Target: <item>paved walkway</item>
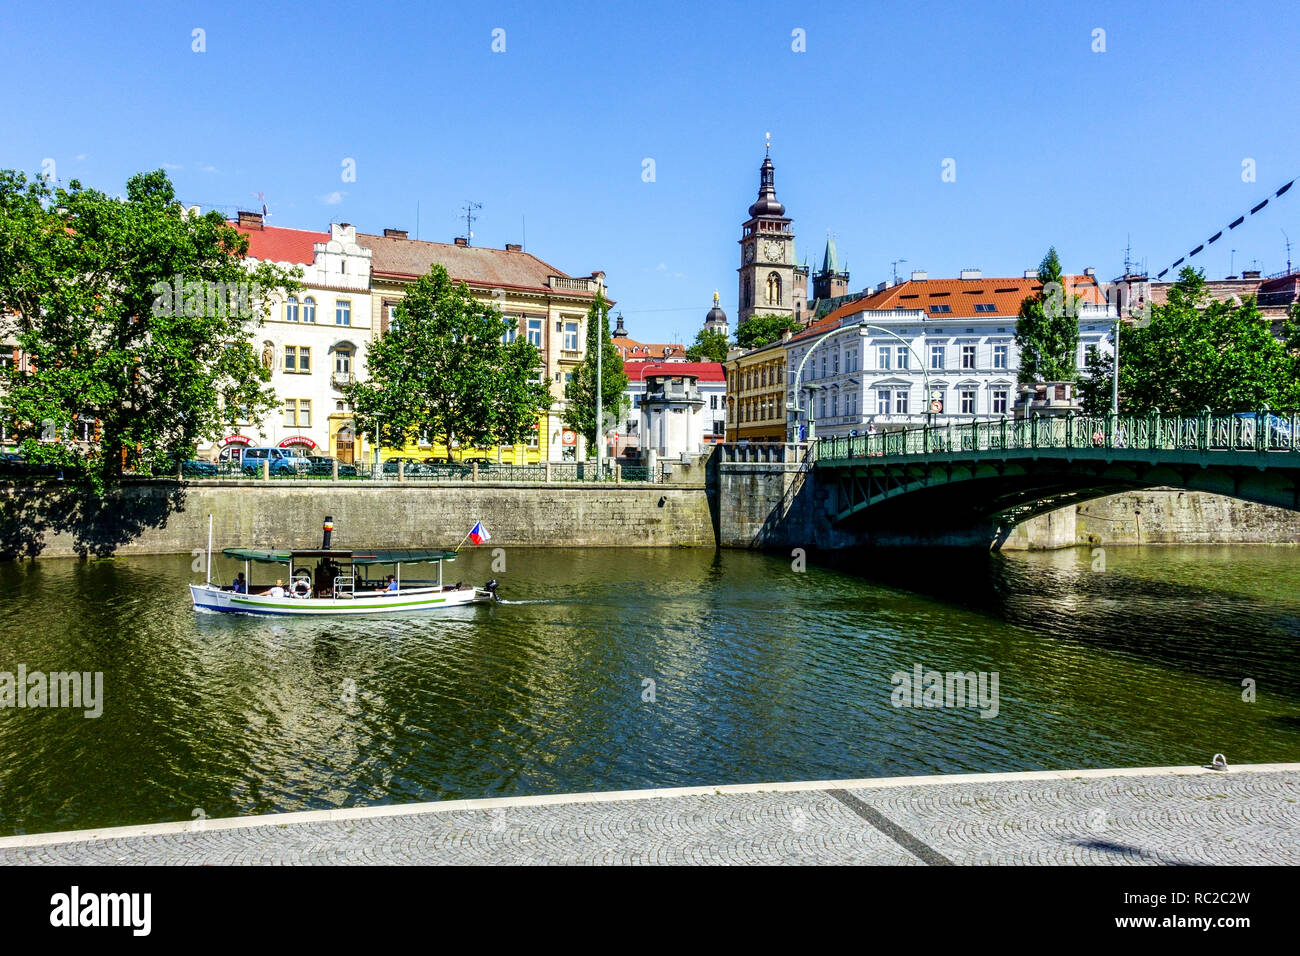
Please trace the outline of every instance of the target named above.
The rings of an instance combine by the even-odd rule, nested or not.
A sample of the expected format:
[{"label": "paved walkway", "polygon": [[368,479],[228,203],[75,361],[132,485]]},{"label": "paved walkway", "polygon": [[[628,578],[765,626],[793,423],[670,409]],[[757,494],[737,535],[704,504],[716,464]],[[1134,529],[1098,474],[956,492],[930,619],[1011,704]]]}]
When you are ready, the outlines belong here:
[{"label": "paved walkway", "polygon": [[756,785],[461,801],[298,813],[0,838],[0,864],[745,864],[1300,864],[1300,764],[1238,766],[1226,772],[1184,768],[966,775]]}]

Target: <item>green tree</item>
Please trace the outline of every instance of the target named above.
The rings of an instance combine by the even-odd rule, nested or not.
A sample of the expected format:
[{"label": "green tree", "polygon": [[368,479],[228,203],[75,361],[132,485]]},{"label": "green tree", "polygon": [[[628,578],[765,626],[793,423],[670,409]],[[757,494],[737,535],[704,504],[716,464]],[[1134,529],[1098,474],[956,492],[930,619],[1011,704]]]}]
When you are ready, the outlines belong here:
[{"label": "green tree", "polygon": [[597,340],[600,347],[602,408],[606,434],[614,430],[629,406],[626,393],[629,381],[622,358],[610,337],[609,322],[609,305],[599,291],[587,314],[587,347],[583,361],[565,389],[566,407],[562,416],[565,425],[585,436],[587,444],[587,457],[595,457],[597,435],[596,420]]},{"label": "green tree", "polygon": [[[270,306],[262,289],[299,289],[295,276],[270,264],[246,265],[247,239],[215,212],[200,217],[186,213],[164,171],[137,174],[128,181],[125,198],[113,198],[73,181],[65,190],[9,169],[0,173],[0,314],[8,314],[9,331],[28,358],[29,370],[8,369],[3,400],[29,461],[56,463],[82,476],[100,493],[120,479],[125,463],[144,469],[160,468],[175,453],[191,454],[199,439],[215,440],[232,409],[259,416],[276,404],[268,370],[253,352],[253,335]],[[92,442],[79,442],[82,426],[93,430]]]},{"label": "green tree", "polygon": [[730,346],[726,334],[712,329],[701,329],[697,334],[695,341],[686,351],[687,358],[692,361],[725,362],[727,353]]},{"label": "green tree", "polygon": [[1152,307],[1149,326],[1124,328],[1120,353],[1120,389],[1122,410],[1140,415],[1157,409],[1170,414],[1195,415],[1207,407],[1215,411],[1252,411],[1266,404],[1277,411],[1300,407],[1300,378],[1296,355],[1272,333],[1268,320],[1260,313],[1252,296],[1240,303],[1212,301],[1206,293],[1203,272],[1186,267],[1169,291],[1166,303]]},{"label": "green tree", "polygon": [[768,315],[753,315],[738,326],[736,334],[736,344],[743,349],[757,348],[779,340],[784,332],[796,332],[802,327],[790,316],[766,314]]},{"label": "green tree", "polygon": [[1079,384],[1079,393],[1083,412],[1087,415],[1102,416],[1110,412],[1112,399],[1113,386],[1112,382],[1114,363],[1112,354],[1102,352],[1095,346],[1090,346],[1087,351],[1087,374],[1082,377]]},{"label": "green tree", "polygon": [[1038,275],[1042,288],[1038,294],[1026,298],[1020,306],[1015,338],[1020,353],[1019,383],[1075,381],[1077,373],[1076,360],[1079,338],[1077,317],[1079,297],[1065,289],[1059,258],[1053,246],[1040,263]]},{"label": "green tree", "polygon": [[464,283],[454,283],[442,265],[434,265],[428,274],[415,281],[394,311],[394,323],[368,348],[366,380],[351,384],[346,391],[354,407],[359,428],[389,447],[405,445],[426,430],[450,449],[453,439],[470,446],[518,443],[536,427],[538,417],[550,404],[549,386],[538,374],[540,355],[523,337],[504,342],[515,325],[494,306],[475,300]]}]

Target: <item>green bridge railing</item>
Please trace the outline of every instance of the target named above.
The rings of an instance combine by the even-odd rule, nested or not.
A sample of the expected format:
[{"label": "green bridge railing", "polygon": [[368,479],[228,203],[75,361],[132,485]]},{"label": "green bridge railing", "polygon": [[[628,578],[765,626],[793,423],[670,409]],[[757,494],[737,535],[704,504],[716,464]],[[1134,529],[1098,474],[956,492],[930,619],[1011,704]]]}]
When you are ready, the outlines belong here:
[{"label": "green bridge railing", "polygon": [[1144,416],[1085,416],[1072,414],[1018,420],[1006,418],[955,425],[931,426],[852,437],[821,438],[815,443],[818,462],[853,458],[904,457],[943,454],[1049,449],[1135,449],[1175,451],[1300,452],[1300,414],[1279,415],[1264,409],[1255,412],[1225,413],[1206,412],[1196,417],[1167,417],[1157,413]]}]

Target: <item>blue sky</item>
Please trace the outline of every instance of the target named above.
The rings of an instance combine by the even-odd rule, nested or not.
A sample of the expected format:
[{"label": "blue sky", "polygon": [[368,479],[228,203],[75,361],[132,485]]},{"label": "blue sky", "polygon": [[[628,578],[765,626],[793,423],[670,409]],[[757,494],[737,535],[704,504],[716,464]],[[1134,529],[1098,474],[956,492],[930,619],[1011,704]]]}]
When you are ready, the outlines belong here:
[{"label": "blue sky", "polygon": [[[527,249],[573,275],[601,269],[634,337],[651,341],[693,337],[717,287],[734,318],[740,225],[756,193],[765,133],[771,132],[778,194],[795,222],[799,255],[818,262],[829,230],[858,290],[888,278],[892,259],[941,277],[969,266],[1008,276],[1034,266],[1052,243],[1071,272],[1093,265],[1104,279],[1121,272],[1126,239],[1154,274],[1300,173],[1296,93],[1300,86],[1300,8],[1291,3],[826,3],[797,6],[777,3],[365,4],[321,1],[310,5],[209,3],[8,3],[0,16],[0,165],[36,173],[53,158],[57,175],[116,192],[132,172],[167,166],[184,200],[234,211],[264,192],[276,226],[318,229],[346,220],[369,232],[399,226],[425,238],[447,241],[465,230],[456,213],[467,198],[481,203],[474,244],[498,246],[526,238]],[[1192,260],[1214,277],[1245,268],[1284,269],[1284,228],[1300,250],[1300,187]],[[206,53],[192,52],[194,28],[205,30]],[[955,159],[956,182],[941,182],[942,163]],[[1256,182],[1242,182],[1244,159],[1255,160]],[[346,159],[356,160],[356,182],[341,179]],[[505,30],[505,53],[491,51],[497,28]],[[806,53],[792,50],[795,29],[804,30]],[[1093,52],[1095,29],[1105,30],[1105,52]],[[646,158],[655,161],[655,182],[641,178]]]}]

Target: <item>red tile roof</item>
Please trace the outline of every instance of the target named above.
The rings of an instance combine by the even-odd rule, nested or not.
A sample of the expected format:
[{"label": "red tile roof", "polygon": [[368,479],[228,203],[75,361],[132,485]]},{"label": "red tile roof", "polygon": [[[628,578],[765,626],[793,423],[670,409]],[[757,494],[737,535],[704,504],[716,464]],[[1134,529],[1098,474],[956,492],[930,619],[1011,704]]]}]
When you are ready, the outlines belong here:
[{"label": "red tile roof", "polygon": [[314,244],[319,243],[328,243],[331,238],[330,233],[325,233],[269,226],[260,229],[243,227],[232,221],[230,225],[249,237],[249,256],[258,260],[309,265],[314,264]]},{"label": "red tile roof", "polygon": [[811,323],[803,329],[791,336],[791,342],[813,337],[838,327],[844,316],[842,311],[849,306],[845,306]]},{"label": "red tile roof", "polygon": [[621,336],[613,340],[625,362],[659,361],[671,357],[685,357],[686,346],[680,343],[644,343],[625,336]]},{"label": "red tile roof", "polygon": [[[865,310],[916,309],[924,311],[929,319],[953,319],[998,316],[1015,318],[1024,299],[1041,291],[1041,285],[1036,278],[1004,278],[990,277],[978,279],[941,279],[909,280],[869,296],[843,305],[819,321],[840,320]],[[1093,276],[1083,275],[1063,276],[1070,292],[1080,296],[1085,304],[1105,305],[1105,297]],[[937,314],[929,312],[929,305],[947,304],[951,311]],[[976,312],[976,303],[994,305],[993,312]]]},{"label": "red tile roof", "polygon": [[[357,240],[359,244],[372,250],[372,270],[375,275],[414,279],[427,274],[434,263],[443,265],[452,279],[480,288],[510,288],[555,291],[550,289],[549,276],[572,278],[567,274],[527,252],[432,242],[398,237],[358,233]],[[593,293],[582,291],[565,291],[564,294],[580,297],[591,297]]]},{"label": "red tile roof", "polygon": [[632,362],[624,366],[631,381],[642,382],[648,376],[668,375],[673,376],[695,376],[700,382],[725,382],[725,374],[721,363],[707,362]]}]

